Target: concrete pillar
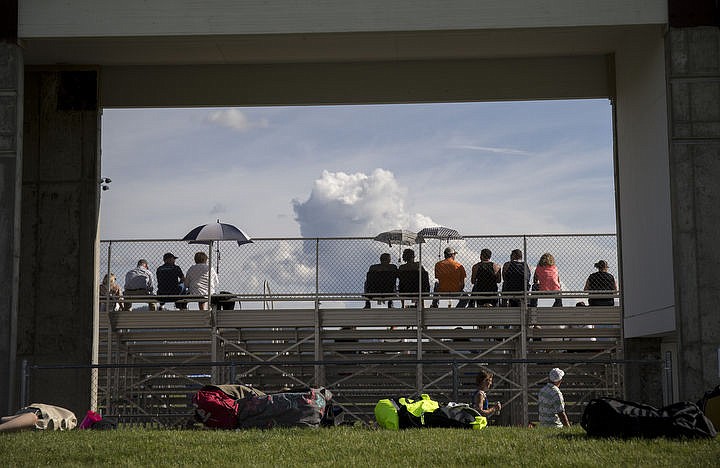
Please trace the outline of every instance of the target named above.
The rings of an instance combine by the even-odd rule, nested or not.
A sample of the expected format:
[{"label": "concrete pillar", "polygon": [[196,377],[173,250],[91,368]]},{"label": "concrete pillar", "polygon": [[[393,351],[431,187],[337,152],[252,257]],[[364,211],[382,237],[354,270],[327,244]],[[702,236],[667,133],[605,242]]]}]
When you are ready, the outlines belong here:
[{"label": "concrete pillar", "polygon": [[[39,71],[25,70],[23,191],[18,336],[18,362],[26,358],[33,364],[90,364],[92,360],[96,278],[95,260],[99,205],[99,117],[97,90],[98,71],[62,70]],[[70,408],[81,416],[90,406],[91,372],[87,370],[44,370],[31,373],[29,400],[53,403]]]},{"label": "concrete pillar", "polygon": [[720,383],[720,365],[718,358],[720,343],[720,288],[717,283],[720,260],[720,245],[717,240],[720,229],[720,82],[720,31],[719,27],[670,28],[667,37],[667,68],[670,144],[670,172],[674,268],[675,272],[676,322],[678,348],[679,394],[677,399],[695,401],[708,389]]},{"label": "concrete pillar", "polygon": [[0,290],[0,413],[4,415],[9,413],[14,407],[16,332],[18,303],[18,265],[20,241],[20,184],[22,165],[22,107],[23,63],[21,49],[13,43],[0,42],[0,282],[3,286]]},{"label": "concrete pillar", "polygon": [[624,368],[625,396],[627,400],[640,402],[658,407],[663,406],[662,383],[662,366],[659,362],[661,355],[661,338],[631,338],[624,341],[624,355],[625,359],[636,361],[635,363],[626,364]]}]

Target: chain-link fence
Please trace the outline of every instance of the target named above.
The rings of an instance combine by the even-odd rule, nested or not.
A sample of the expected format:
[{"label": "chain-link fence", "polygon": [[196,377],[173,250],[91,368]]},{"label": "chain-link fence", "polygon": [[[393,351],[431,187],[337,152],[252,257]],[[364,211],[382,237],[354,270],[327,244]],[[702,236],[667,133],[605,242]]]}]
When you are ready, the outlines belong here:
[{"label": "chain-link fence", "polygon": [[[584,291],[589,275],[598,271],[594,265],[600,260],[605,261],[618,284],[620,283],[616,235],[611,234],[578,234],[572,235],[467,236],[459,240],[427,239],[425,243],[412,246],[389,245],[375,241],[371,238],[255,238],[253,243],[239,246],[233,241],[216,242],[213,246],[189,244],[178,240],[159,240],[105,241],[101,242],[99,281],[107,274],[115,275],[122,290],[127,272],[135,267],[139,259],[146,259],[152,272],[162,263],[163,253],[170,252],[178,257],[176,264],[185,272],[194,262],[193,257],[198,250],[207,253],[211,264],[218,274],[219,282],[216,292],[225,292],[245,298],[249,302],[263,301],[263,307],[313,307],[312,301],[304,303],[295,299],[308,300],[308,296],[317,295],[325,296],[325,302],[335,299],[339,307],[360,307],[368,266],[378,263],[381,254],[390,253],[394,263],[402,264],[401,255],[404,248],[412,248],[430,276],[430,282],[434,284],[434,265],[441,257],[445,246],[451,246],[458,251],[457,260],[464,265],[467,275],[465,291],[471,291],[470,277],[473,265],[480,261],[481,251],[488,248],[492,253],[492,261],[502,264],[510,260],[511,251],[519,249],[532,271],[544,253],[552,253],[559,273],[561,288],[565,292]],[[541,299],[540,306],[550,299]]]}]

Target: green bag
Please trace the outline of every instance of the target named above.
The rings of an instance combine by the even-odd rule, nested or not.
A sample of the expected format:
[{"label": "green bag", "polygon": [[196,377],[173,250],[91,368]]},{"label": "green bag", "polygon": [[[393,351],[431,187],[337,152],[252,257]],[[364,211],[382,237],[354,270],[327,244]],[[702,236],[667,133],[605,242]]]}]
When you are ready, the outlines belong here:
[{"label": "green bag", "polygon": [[[404,427],[417,427],[425,425],[424,417],[425,413],[430,413],[436,411],[440,406],[438,402],[431,399],[428,394],[421,394],[421,400],[415,401],[411,399],[401,398],[397,401],[405,410],[408,414],[406,414],[401,408],[399,418],[407,421],[407,424],[403,424]],[[407,417],[403,417],[404,413]]]},{"label": "green bag", "polygon": [[380,426],[385,429],[398,430],[399,428],[398,407],[394,401],[390,399],[380,399],[374,408],[374,412],[376,420]]}]

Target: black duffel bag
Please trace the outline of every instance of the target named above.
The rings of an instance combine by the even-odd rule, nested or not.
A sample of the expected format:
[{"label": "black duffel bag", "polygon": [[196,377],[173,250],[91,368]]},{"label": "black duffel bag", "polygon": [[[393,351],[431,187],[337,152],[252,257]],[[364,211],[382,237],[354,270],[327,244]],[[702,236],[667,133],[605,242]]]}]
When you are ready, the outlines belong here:
[{"label": "black duffel bag", "polygon": [[712,424],[695,404],[688,402],[678,402],[659,409],[648,405],[610,398],[598,398],[590,401],[583,414],[581,424],[589,436],[600,437],[614,437],[625,438],[636,437],[649,438],[662,437],[675,438],[679,437],[696,438],[712,438],[716,436],[716,432]]}]

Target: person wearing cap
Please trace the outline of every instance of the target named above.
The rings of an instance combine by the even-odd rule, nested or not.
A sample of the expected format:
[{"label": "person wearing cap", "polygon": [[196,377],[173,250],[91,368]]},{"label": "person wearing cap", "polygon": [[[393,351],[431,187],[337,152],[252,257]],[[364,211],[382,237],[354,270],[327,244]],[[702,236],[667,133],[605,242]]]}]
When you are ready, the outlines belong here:
[{"label": "person wearing cap", "polygon": [[[437,283],[435,290],[436,293],[464,293],[465,281],[467,276],[464,266],[455,260],[457,252],[453,247],[446,247],[444,251],[444,259],[436,263],[435,268],[435,276]],[[468,299],[460,299],[456,307],[461,308],[466,307],[468,303]],[[432,303],[431,307],[438,307],[438,299],[434,299]]]},{"label": "person wearing cap", "polygon": [[554,368],[549,372],[547,384],[538,392],[538,405],[539,425],[547,427],[569,427],[570,423],[565,410],[564,399],[559,387],[564,376],[564,371],[558,368]]},{"label": "person wearing cap", "polygon": [[[174,263],[177,258],[172,252],[168,252],[163,255],[163,264],[158,267],[156,271],[157,285],[157,292],[159,296],[175,296],[185,294],[186,290],[184,283],[185,279],[182,269]],[[175,302],[175,306],[179,309],[187,309],[187,303],[183,302]],[[172,297],[168,299],[178,301],[179,297]],[[159,308],[162,309],[165,302],[161,301]]]},{"label": "person wearing cap", "polygon": [[[584,288],[585,291],[617,291],[617,284],[613,275],[608,272],[608,263],[604,260],[600,260],[593,266],[598,269],[598,271],[589,275],[586,281]],[[590,297],[588,302],[590,306],[614,306],[614,299],[610,297],[606,298],[594,298]]]},{"label": "person wearing cap", "polygon": [[[146,296],[153,295],[155,280],[153,273],[149,269],[149,265],[146,259],[139,259],[135,268],[127,272],[125,278],[125,285],[124,296]],[[132,302],[126,302],[124,306],[124,310],[131,310],[132,306]],[[156,307],[154,303],[148,303],[149,310],[155,310]]]}]

